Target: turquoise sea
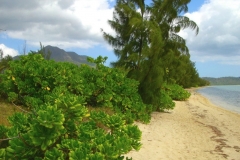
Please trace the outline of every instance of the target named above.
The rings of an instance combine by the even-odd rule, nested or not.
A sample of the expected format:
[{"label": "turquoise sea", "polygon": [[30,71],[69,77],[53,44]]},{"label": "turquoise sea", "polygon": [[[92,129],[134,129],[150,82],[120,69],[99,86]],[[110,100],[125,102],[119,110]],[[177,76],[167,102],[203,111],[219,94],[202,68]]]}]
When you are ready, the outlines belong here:
[{"label": "turquoise sea", "polygon": [[232,111],[240,113],[240,85],[225,85],[223,86],[210,86],[198,89],[197,92],[199,93],[210,100],[212,103],[216,105]]}]

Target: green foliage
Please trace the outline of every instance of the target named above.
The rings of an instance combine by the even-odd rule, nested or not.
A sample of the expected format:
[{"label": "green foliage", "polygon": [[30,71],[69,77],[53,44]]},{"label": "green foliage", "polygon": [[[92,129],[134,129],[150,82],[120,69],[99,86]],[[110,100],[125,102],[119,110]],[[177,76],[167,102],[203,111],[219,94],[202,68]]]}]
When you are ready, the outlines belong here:
[{"label": "green foliage", "polygon": [[68,63],[60,63],[45,60],[40,54],[31,54],[27,56],[22,56],[20,60],[13,61],[10,65],[12,67],[1,76],[4,80],[1,84],[3,92],[8,95],[9,100],[25,105],[31,108],[34,108],[46,102],[53,104],[56,98],[65,96],[70,97],[73,95],[77,95],[81,98],[85,105],[93,107],[108,107],[126,114],[129,121],[136,119],[138,119],[144,122],[149,122],[151,110],[151,106],[145,106],[137,92],[138,82],[134,80],[125,77],[125,73],[118,70],[106,67],[102,64],[106,58],[100,57],[94,61],[97,65],[95,69],[86,65],[79,67],[76,65]]},{"label": "green foliage", "polygon": [[[44,104],[37,109],[36,113],[32,112],[29,114],[18,113],[10,117],[10,121],[14,122],[8,130],[4,129],[10,139],[7,147],[0,150],[0,159],[31,159],[35,158],[42,159],[119,159],[124,159],[121,155],[126,153],[133,149],[139,150],[141,145],[139,142],[141,137],[141,133],[137,126],[129,124],[126,124],[122,114],[109,115],[103,112],[94,111],[90,112],[83,105],[79,109],[82,115],[74,115],[70,109],[76,107],[77,102],[68,100],[61,103],[73,104],[72,105],[64,106],[59,103],[52,106],[48,104]],[[65,110],[65,106],[69,108],[69,110]],[[61,98],[56,101],[60,102]],[[12,121],[14,120],[20,120],[18,121]]]},{"label": "green foliage", "polygon": [[[8,55],[5,57],[3,57],[4,54],[1,48],[0,51],[0,73],[1,73],[9,67],[9,64],[8,63],[14,59],[9,55]],[[0,80],[1,82],[1,78]]]},{"label": "green foliage", "polygon": [[5,126],[1,125],[0,126],[0,139],[1,139],[5,138],[7,130],[7,128]]},{"label": "green foliage", "polygon": [[[125,2],[121,1],[117,1],[117,5],[115,6],[115,10],[113,20],[110,20],[109,23],[116,32],[118,36],[114,37],[104,32],[104,37],[114,48],[115,53],[119,59],[117,62],[112,63],[114,67],[118,67],[123,68],[128,71],[127,77],[134,79],[139,81],[139,92],[144,103],[154,106],[159,106],[160,91],[161,85],[163,81],[163,70],[160,63],[160,57],[157,53],[161,51],[163,44],[162,38],[158,35],[162,33],[155,21],[151,21],[144,17],[145,11],[147,12],[146,7],[143,1],[131,1]],[[140,13],[138,10],[139,7]]]},{"label": "green foliage", "polygon": [[40,50],[36,51],[38,52],[32,51],[29,53],[34,54],[38,54],[42,55],[43,58],[47,60],[50,60],[51,54],[52,53],[48,50],[47,52],[45,49],[45,48],[41,43],[40,41]]},{"label": "green foliage", "polygon": [[191,94],[186,90],[180,86],[176,84],[172,84],[168,85],[165,84],[163,87],[163,89],[167,94],[168,95],[174,100],[181,101],[185,100],[189,98]]},{"label": "green foliage", "polygon": [[159,102],[160,104],[156,109],[157,111],[161,111],[173,109],[175,105],[175,101],[174,103],[173,100],[181,101],[185,100],[189,98],[191,94],[187,91],[185,90],[180,86],[176,84],[168,84],[164,83],[160,92],[161,94]]},{"label": "green foliage", "polygon": [[7,134],[8,128],[2,125],[0,125],[0,149],[5,147],[9,144],[7,143],[9,142],[1,140],[2,139],[3,139],[7,138]]},{"label": "green foliage", "polygon": [[176,83],[185,87],[196,86],[198,84],[199,77],[193,63],[191,62],[189,52],[184,39],[177,34],[184,28],[190,28],[196,31],[198,35],[199,29],[196,23],[183,15],[188,9],[187,5],[191,0],[174,0],[170,1],[164,0],[156,0],[152,1],[151,5],[147,6],[144,1],[134,0],[117,0],[113,16],[113,20],[108,21],[110,26],[115,30],[116,34],[117,35],[113,36],[103,31],[103,35],[106,41],[114,48],[114,53],[119,59],[111,64],[115,67],[124,69],[128,72],[127,77],[137,80],[139,83],[138,91],[142,98],[144,103],[152,105],[154,109],[161,108],[163,105],[160,99],[162,92],[162,83]]},{"label": "green foliage", "polygon": [[175,83],[184,87],[185,88],[195,87],[200,86],[204,86],[208,84],[200,78],[194,63],[189,60],[190,56],[182,55],[178,58],[182,60],[178,63],[179,62],[175,61],[175,65],[169,66],[169,73],[167,74],[168,78],[168,83]]},{"label": "green foliage", "polygon": [[125,114],[127,119],[131,122],[134,119],[138,119],[144,122],[149,122],[150,118],[150,114],[152,111],[151,105],[145,105],[142,100],[138,93],[137,95],[139,83],[132,79],[126,78],[126,74],[118,69],[105,67],[103,64],[106,58],[99,57],[95,61],[91,61],[96,63],[96,69],[89,67],[85,65],[81,67],[83,68],[81,76],[85,77],[86,83],[88,83],[89,88],[85,88],[87,93],[91,90],[90,96],[86,98],[87,104],[93,107],[97,106],[108,107],[113,107],[114,111],[119,111]]},{"label": "green foliage", "polygon": [[[103,64],[106,58],[99,57],[95,60],[89,59],[97,64],[95,69],[86,65],[78,66],[73,64],[50,61],[46,60],[39,54],[30,54],[26,56],[21,56],[20,60],[12,61],[8,70],[1,75],[2,81],[0,85],[2,88],[3,94],[8,95],[8,99],[15,103],[20,104],[29,108],[28,113],[17,113],[10,117],[9,120],[11,127],[6,130],[2,129],[1,134],[9,138],[9,142],[6,147],[0,150],[0,159],[76,159],[125,159],[121,155],[126,153],[133,149],[139,150],[141,145],[140,143],[141,133],[137,126],[132,125],[133,120],[140,120],[147,123],[150,120],[151,106],[144,105],[138,92],[138,82],[132,79],[126,78],[125,73],[116,69],[105,67]],[[106,108],[106,112],[101,111],[101,108]]]},{"label": "green foliage", "polygon": [[161,90],[160,94],[161,92],[160,100],[160,104],[156,109],[157,111],[161,111],[162,112],[166,110],[170,110],[174,108],[175,106],[175,102],[173,102],[172,98],[169,96],[165,90]]}]

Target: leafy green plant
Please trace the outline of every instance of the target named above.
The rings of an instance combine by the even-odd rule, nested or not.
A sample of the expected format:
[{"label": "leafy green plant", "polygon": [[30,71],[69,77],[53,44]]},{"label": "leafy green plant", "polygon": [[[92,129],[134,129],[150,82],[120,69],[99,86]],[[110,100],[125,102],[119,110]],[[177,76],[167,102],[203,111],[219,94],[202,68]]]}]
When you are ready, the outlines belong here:
[{"label": "leafy green plant", "polygon": [[182,87],[176,84],[167,84],[169,85],[164,84],[163,87],[163,88],[166,92],[173,100],[177,100],[180,101],[185,100],[189,98],[191,94],[186,90]]},{"label": "leafy green plant", "polygon": [[181,37],[178,33],[185,28],[190,28],[196,31],[197,35],[199,31],[199,28],[195,22],[184,16],[182,13],[187,12],[189,0],[153,0],[152,3],[147,5],[146,1],[142,0],[131,0],[127,1],[121,0],[117,0],[114,9],[113,19],[108,21],[111,28],[115,31],[114,35],[108,33],[103,31],[103,37],[113,48],[114,52],[117,57],[117,61],[111,63],[113,67],[119,67],[128,71],[127,77],[135,79],[140,83],[139,87],[139,91],[144,103],[153,105],[154,109],[161,107],[162,103],[159,99],[161,95],[160,91],[164,82],[169,82],[169,80],[176,82],[186,87],[194,86],[199,83],[199,76],[193,62],[191,62],[188,48],[185,39]]},{"label": "leafy green plant", "polygon": [[168,84],[164,83],[160,91],[161,95],[159,100],[159,104],[161,104],[155,109],[158,111],[170,110],[174,108],[175,106],[175,102],[173,102],[173,100],[177,100],[180,101],[185,100],[189,98],[191,94],[187,91],[185,90],[180,86],[176,84]]},{"label": "leafy green plant", "polygon": [[5,72],[1,77],[3,80],[1,83],[3,93],[7,95],[9,100],[19,104],[22,104],[30,108],[34,108],[46,102],[53,104],[56,98],[65,93],[72,95],[78,95],[83,98],[87,106],[96,107],[107,107],[112,108],[115,112],[119,112],[129,115],[125,117],[130,122],[138,119],[144,122],[149,122],[151,110],[151,106],[143,103],[141,98],[138,93],[138,82],[132,79],[126,78],[125,73],[117,69],[109,68],[103,65],[106,58],[100,57],[95,60],[90,58],[90,61],[96,63],[96,68],[93,68],[86,65],[79,66],[69,63],[58,62],[46,60],[39,54],[30,54],[27,56],[23,56],[19,59],[10,63],[10,69]]},{"label": "leafy green plant", "polygon": [[0,51],[0,73],[4,72],[4,70],[6,70],[9,66],[9,64],[8,63],[13,60],[12,56],[8,55],[5,57],[3,57],[3,52],[1,48]]},{"label": "leafy green plant", "polygon": [[[10,63],[10,68],[1,75],[2,80],[1,85],[3,94],[7,95],[9,100],[15,103],[28,107],[28,112],[24,113],[17,113],[9,117],[10,127],[2,133],[8,139],[8,144],[0,150],[0,159],[102,159],[124,159],[123,155],[133,149],[139,150],[141,145],[140,143],[141,133],[137,126],[132,124],[133,120],[140,120],[144,122],[149,122],[150,118],[151,106],[144,105],[138,92],[138,82],[132,79],[126,78],[125,73],[115,69],[108,68],[103,65],[105,58],[89,59],[96,63],[96,69],[85,65],[79,66],[68,63],[57,62],[46,60],[39,54],[30,54]],[[105,108],[106,113],[100,109]]]},{"label": "leafy green plant", "polygon": [[141,145],[140,143],[141,133],[137,126],[131,124],[127,124],[122,114],[117,114],[109,115],[101,111],[91,111],[90,113],[84,105],[82,99],[77,96],[70,98],[66,96],[65,98],[61,97],[56,100],[54,106],[47,103],[34,108],[37,109],[27,114],[17,113],[9,118],[11,125],[9,128],[0,127],[1,135],[6,135],[9,140],[9,145],[5,148],[0,149],[0,159],[124,159],[123,155],[133,149],[139,150]]},{"label": "leafy green plant", "polygon": [[155,110],[160,111],[170,110],[174,109],[175,105],[175,102],[173,102],[172,98],[169,96],[165,90],[161,90],[160,93],[161,91],[160,101],[159,99],[160,103],[159,107]]},{"label": "leafy green plant", "polygon": [[1,140],[7,138],[7,134],[6,136],[7,132],[7,129],[8,131],[7,127],[6,127],[2,125],[0,125],[0,148],[5,147],[7,146],[8,142],[6,141]]}]

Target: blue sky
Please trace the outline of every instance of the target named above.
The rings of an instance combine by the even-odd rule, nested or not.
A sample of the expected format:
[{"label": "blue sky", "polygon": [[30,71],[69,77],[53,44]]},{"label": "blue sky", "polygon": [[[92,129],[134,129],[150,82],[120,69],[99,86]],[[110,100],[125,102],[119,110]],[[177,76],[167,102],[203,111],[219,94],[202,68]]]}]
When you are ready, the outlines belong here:
[{"label": "blue sky", "polygon": [[[25,42],[27,51],[39,49],[39,41],[45,46],[50,45],[56,46],[67,51],[74,51],[81,55],[87,55],[92,57],[96,57],[100,55],[109,57],[106,65],[117,59],[114,54],[111,47],[103,40],[100,28],[103,28],[106,32],[114,34],[107,22],[108,19],[112,19],[112,14],[115,0],[55,0],[49,1],[45,0],[40,2],[37,0],[22,0],[15,3],[9,3],[9,0],[2,0],[0,8],[0,30],[0,46],[5,54],[15,55],[22,54]],[[240,26],[240,0],[192,0],[189,6],[189,12],[184,15],[196,22],[200,28],[199,34],[195,36],[193,31],[187,29],[180,32],[180,36],[185,38],[190,51],[192,61],[195,62],[198,72],[201,77],[218,77],[231,76],[240,77],[240,34],[239,30]],[[146,0],[147,4],[152,0]]]}]

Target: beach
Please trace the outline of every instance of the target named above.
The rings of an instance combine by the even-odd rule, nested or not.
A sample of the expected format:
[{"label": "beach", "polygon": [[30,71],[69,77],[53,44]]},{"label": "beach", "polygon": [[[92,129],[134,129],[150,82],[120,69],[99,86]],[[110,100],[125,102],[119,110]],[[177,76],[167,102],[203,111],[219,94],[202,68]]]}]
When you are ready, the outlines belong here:
[{"label": "beach", "polygon": [[136,160],[227,160],[240,160],[240,114],[232,112],[214,105],[209,100],[202,96],[193,89],[191,91],[191,97],[186,101],[176,101],[176,107],[172,110],[168,112],[161,112],[163,113],[156,112],[152,113],[152,118],[150,124],[144,124],[136,122],[142,132],[142,141],[141,139],[142,146],[139,151],[132,151],[125,156],[131,157]]}]

